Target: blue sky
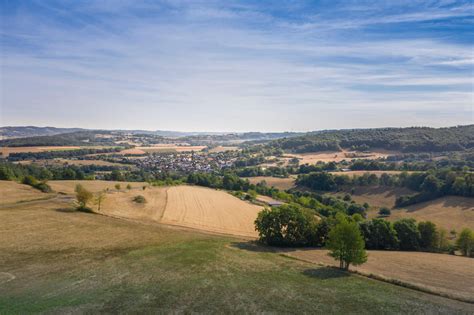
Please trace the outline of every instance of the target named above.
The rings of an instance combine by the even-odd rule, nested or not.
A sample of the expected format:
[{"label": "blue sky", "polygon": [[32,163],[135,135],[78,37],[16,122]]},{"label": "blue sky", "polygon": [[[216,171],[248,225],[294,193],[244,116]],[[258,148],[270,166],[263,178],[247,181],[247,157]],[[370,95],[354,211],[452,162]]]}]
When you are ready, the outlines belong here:
[{"label": "blue sky", "polygon": [[444,126],[474,123],[473,62],[474,9],[471,1],[145,1],[120,0],[84,1],[24,1],[2,0],[2,22],[1,125],[28,125],[117,129],[152,129],[194,131],[301,131],[308,130],[394,126]]}]

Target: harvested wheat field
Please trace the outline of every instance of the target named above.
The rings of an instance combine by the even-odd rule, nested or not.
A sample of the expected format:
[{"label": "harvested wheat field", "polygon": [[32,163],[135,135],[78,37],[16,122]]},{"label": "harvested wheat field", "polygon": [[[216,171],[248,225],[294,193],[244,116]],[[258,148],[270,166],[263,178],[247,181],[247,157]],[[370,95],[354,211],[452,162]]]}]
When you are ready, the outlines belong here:
[{"label": "harvested wheat field", "polygon": [[3,205],[13,203],[30,201],[35,200],[44,199],[55,196],[52,194],[47,194],[40,191],[29,186],[17,183],[13,181],[8,181],[0,180],[0,205]]},{"label": "harvested wheat field", "polygon": [[[465,257],[442,254],[417,252],[385,251],[368,251],[368,262],[360,266],[351,266],[351,269],[366,275],[373,275],[390,280],[396,280],[427,289],[431,291],[463,299],[470,300],[474,303],[474,259]],[[314,250],[302,250],[288,251],[284,254],[307,261],[325,265],[338,266],[337,262],[331,257],[327,256],[328,250],[312,249]]]},{"label": "harvested wheat field", "polygon": [[258,177],[253,177],[245,178],[243,179],[248,179],[251,184],[257,184],[263,181],[264,181],[268,184],[267,185],[271,187],[272,186],[281,190],[286,190],[294,187],[295,185],[295,178],[291,177],[285,178],[279,178],[267,176],[256,176]]},{"label": "harvested wheat field", "polygon": [[[91,181],[51,181],[50,185],[55,191],[73,195],[75,186],[79,183],[92,192],[97,192],[108,189],[99,212],[97,204],[91,205],[93,210],[105,215],[116,217],[161,223],[197,229],[209,232],[236,235],[248,237],[257,237],[254,227],[254,222],[258,214],[262,210],[262,206],[257,206],[241,200],[225,192],[207,188],[191,186],[161,187],[152,187],[145,183],[131,183],[132,189],[126,189],[127,182]],[[146,202],[142,204],[134,202],[133,198],[138,195],[145,197]],[[118,192],[113,186],[118,183],[122,186]],[[145,190],[141,188],[147,186]]]},{"label": "harvested wheat field", "polygon": [[247,203],[225,192],[201,187],[189,186],[178,186],[168,188],[168,198],[163,217],[161,222],[163,223],[193,228],[212,232],[253,237],[258,236],[254,228],[254,222],[262,207]]}]

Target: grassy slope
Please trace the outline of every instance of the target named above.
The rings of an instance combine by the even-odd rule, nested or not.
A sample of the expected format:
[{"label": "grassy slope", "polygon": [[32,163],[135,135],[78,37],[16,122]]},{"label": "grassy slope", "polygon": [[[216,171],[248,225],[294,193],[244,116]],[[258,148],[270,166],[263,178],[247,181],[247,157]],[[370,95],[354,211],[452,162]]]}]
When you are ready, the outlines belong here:
[{"label": "grassy slope", "polygon": [[[264,251],[232,238],[208,235],[154,225],[149,225],[91,214],[68,212],[69,201],[60,199],[39,201],[37,205],[14,204],[0,207],[0,313],[62,312],[168,312],[172,311],[218,313],[268,312],[357,313],[448,313],[473,311],[472,305],[433,296],[380,282],[346,274]],[[16,278],[8,282],[12,275]]]}]

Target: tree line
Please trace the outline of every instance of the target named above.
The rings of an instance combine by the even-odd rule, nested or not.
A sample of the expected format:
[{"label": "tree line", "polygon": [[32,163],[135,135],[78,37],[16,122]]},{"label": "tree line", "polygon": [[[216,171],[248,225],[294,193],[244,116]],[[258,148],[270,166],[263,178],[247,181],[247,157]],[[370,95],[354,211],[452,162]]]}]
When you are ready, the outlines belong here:
[{"label": "tree line", "polygon": [[299,153],[325,151],[338,151],[342,148],[347,149],[356,149],[362,151],[372,149],[383,149],[407,152],[426,152],[459,151],[469,149],[474,147],[474,125],[473,125],[445,128],[432,128],[422,127],[400,128],[361,129],[341,130],[331,130],[309,133],[303,136],[279,139],[270,142],[267,146],[278,148],[288,151]]},{"label": "tree line", "polygon": [[335,216],[319,218],[306,209],[294,204],[289,204],[262,210],[255,221],[255,227],[259,234],[259,241],[270,246],[282,246],[291,247],[306,246],[327,247],[333,250],[341,240],[345,238],[347,242],[359,239],[362,241],[356,241],[359,251],[363,249],[374,250],[390,250],[444,252],[454,254],[455,250],[460,250],[464,256],[474,257],[474,232],[466,227],[457,236],[455,231],[451,231],[451,237],[456,239],[455,243],[450,242],[448,232],[429,221],[416,222],[416,220],[408,218],[401,219],[393,223],[380,218],[365,220],[359,215],[348,216],[338,212]]}]

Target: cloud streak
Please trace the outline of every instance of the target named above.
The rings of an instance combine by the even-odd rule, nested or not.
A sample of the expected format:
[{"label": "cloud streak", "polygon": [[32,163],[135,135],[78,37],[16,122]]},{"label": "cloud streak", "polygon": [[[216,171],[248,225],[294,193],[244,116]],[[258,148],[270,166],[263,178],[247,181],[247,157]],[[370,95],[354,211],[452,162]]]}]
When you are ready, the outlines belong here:
[{"label": "cloud streak", "polygon": [[[22,5],[6,10],[5,23],[9,25],[1,30],[3,47],[2,124],[71,125],[98,128],[130,128],[226,131],[263,130],[307,130],[337,128],[418,125],[436,126],[473,123],[472,45],[461,38],[448,40],[437,31],[427,32],[418,23],[438,21],[454,25],[469,15],[469,6],[462,3],[433,5],[429,8],[400,6],[396,15],[386,8],[368,2],[364,11],[379,17],[364,20],[362,14],[349,4],[339,10],[348,13],[344,23],[358,29],[348,38],[345,27],[334,16],[336,7],[320,7],[292,6],[292,2],[272,9],[242,2],[162,2],[151,4],[144,2],[85,2],[69,4],[40,1],[33,6]],[[363,30],[371,24],[417,24],[403,39],[389,35],[399,29],[395,26],[383,36],[377,31]]]}]

